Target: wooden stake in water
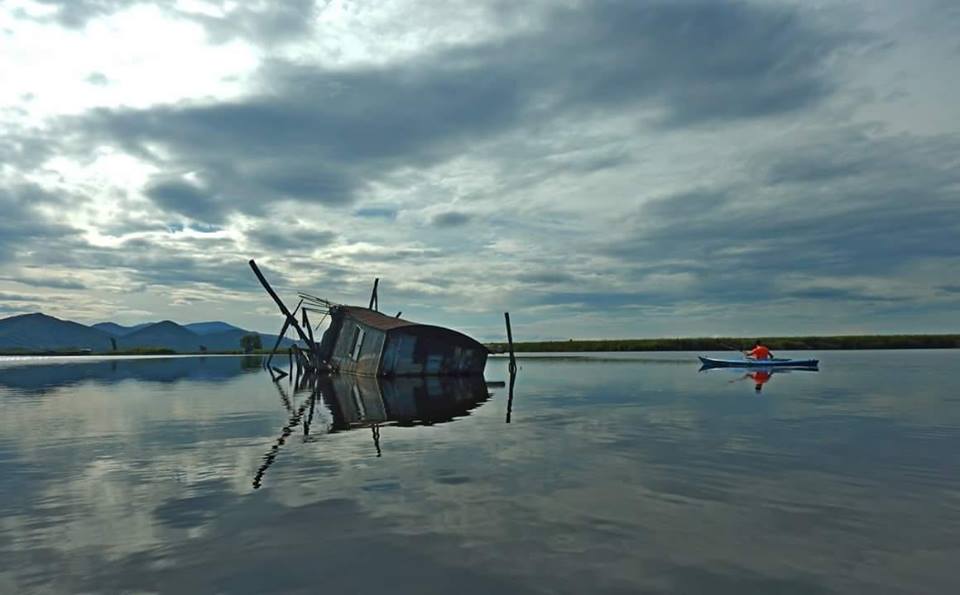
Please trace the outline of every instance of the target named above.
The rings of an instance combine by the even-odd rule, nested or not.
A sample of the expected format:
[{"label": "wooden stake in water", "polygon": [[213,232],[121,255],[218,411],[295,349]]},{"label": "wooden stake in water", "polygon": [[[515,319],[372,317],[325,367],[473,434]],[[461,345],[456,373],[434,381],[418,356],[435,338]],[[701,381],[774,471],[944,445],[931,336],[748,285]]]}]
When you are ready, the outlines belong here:
[{"label": "wooden stake in water", "polygon": [[515,375],[517,371],[516,361],[515,359],[511,325],[509,312],[504,312],[508,342],[510,359],[509,368],[509,372],[511,375]]}]

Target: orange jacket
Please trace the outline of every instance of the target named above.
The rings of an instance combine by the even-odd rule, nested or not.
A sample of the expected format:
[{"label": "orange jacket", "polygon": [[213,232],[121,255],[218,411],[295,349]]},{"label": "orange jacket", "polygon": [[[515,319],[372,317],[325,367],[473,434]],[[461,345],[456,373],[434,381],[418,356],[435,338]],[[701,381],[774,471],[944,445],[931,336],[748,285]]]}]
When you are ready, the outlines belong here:
[{"label": "orange jacket", "polygon": [[768,359],[771,357],[771,351],[767,347],[758,344],[758,345],[748,352],[749,356],[759,360]]}]

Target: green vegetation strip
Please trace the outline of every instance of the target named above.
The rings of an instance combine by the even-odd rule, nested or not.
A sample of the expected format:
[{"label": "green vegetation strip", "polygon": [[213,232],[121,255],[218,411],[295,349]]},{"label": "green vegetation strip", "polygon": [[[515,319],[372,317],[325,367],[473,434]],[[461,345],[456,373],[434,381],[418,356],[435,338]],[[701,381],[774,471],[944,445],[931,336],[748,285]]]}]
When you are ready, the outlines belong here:
[{"label": "green vegetation strip", "polygon": [[[563,352],[636,351],[727,351],[750,349],[757,339],[772,350],[835,350],[960,348],[960,334],[943,335],[866,335],[834,336],[736,338],[678,338],[611,340],[584,340],[521,342],[514,342],[514,352]],[[488,347],[496,354],[508,351],[507,343],[489,343]]]}]

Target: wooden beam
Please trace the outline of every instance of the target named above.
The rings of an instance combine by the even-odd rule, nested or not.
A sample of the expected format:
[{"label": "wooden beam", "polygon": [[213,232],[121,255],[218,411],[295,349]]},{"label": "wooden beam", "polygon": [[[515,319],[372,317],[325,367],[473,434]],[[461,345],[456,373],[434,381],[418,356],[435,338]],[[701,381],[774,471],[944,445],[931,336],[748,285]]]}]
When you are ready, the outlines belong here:
[{"label": "wooden beam", "polygon": [[302,313],[302,322],[308,333],[310,341],[310,345],[307,346],[313,351],[314,337],[313,330],[309,320],[307,312],[307,308],[303,308]]},{"label": "wooden beam", "polygon": [[375,278],[373,287],[368,308],[372,310],[376,309],[378,312],[378,290],[379,278]]},{"label": "wooden beam", "polygon": [[[264,365],[269,367],[273,357],[277,352],[288,328],[289,328],[289,318],[286,318],[274,346]],[[294,312],[295,313],[302,306],[302,298]]]},{"label": "wooden beam", "polygon": [[248,262],[251,268],[264,288],[275,302],[278,307],[289,323],[297,332],[303,342],[312,348],[312,344],[306,334],[302,329],[295,318],[269,284],[258,267],[253,259]]}]

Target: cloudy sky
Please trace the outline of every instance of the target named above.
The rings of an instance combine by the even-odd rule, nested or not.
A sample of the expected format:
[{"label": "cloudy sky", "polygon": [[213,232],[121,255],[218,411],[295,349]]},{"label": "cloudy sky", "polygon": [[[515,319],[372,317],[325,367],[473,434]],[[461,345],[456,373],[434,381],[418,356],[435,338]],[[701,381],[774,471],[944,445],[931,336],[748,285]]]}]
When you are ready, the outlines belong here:
[{"label": "cloudy sky", "polygon": [[83,322],[220,319],[265,331],[280,326],[275,311],[245,263],[254,257],[289,302],[300,288],[345,303],[365,303],[374,276],[382,277],[382,309],[414,319],[452,325],[487,340],[501,337],[502,311],[511,310],[520,338],[612,337],[957,331],[960,291],[960,5],[951,0],[773,1],[499,1],[421,0],[244,2],[213,0],[5,0],[0,3],[0,317],[38,310]]}]

